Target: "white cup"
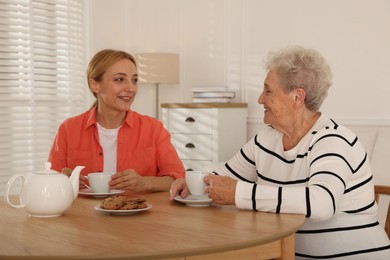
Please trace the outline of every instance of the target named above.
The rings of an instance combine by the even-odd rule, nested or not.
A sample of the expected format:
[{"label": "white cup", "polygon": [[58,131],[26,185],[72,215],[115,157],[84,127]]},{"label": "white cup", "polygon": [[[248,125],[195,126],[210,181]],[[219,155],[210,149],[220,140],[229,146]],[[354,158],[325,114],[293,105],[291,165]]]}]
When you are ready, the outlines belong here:
[{"label": "white cup", "polygon": [[88,181],[90,186],[94,193],[109,193],[110,190],[108,182],[111,180],[111,173],[106,173],[99,172],[95,173],[89,173],[87,176]]},{"label": "white cup", "polygon": [[204,195],[206,194],[205,189],[205,185],[204,180],[203,182],[204,177],[208,175],[208,173],[194,170],[195,171],[186,171],[185,176],[185,180],[188,187],[192,195]]}]

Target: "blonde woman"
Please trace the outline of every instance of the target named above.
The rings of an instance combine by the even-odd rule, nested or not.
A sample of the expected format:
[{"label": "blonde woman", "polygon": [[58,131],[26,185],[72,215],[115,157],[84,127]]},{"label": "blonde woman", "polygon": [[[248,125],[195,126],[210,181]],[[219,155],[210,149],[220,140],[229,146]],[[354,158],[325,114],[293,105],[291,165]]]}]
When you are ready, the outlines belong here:
[{"label": "blonde woman", "polygon": [[92,108],[82,114],[65,120],[60,126],[51,149],[48,160],[52,163],[52,169],[59,171],[68,168],[72,169],[79,164],[86,167],[82,172],[82,176],[92,172],[108,172],[113,173],[109,188],[125,190],[137,193],[163,191],[167,191],[174,179],[184,177],[184,167],[170,141],[170,135],[159,120],[143,115],[131,110],[131,106],[137,94],[138,86],[138,78],[136,62],[134,58],[126,52],[106,49],[97,53],[90,62],[87,71],[89,89],[97,99]]}]

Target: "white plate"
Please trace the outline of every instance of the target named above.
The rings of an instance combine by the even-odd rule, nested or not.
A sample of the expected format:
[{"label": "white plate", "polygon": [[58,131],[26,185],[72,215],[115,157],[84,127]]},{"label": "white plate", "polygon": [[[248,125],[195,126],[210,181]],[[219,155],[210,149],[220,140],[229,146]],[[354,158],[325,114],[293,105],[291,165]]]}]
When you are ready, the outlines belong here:
[{"label": "white plate", "polygon": [[148,203],[146,208],[139,209],[121,210],[110,210],[101,208],[100,205],[95,206],[95,210],[107,213],[114,215],[129,215],[134,214],[151,209],[153,205],[149,204]]},{"label": "white plate", "polygon": [[188,197],[184,198],[184,199],[179,196],[174,197],[174,200],[186,204],[187,206],[196,207],[205,207],[209,206],[212,202],[212,198],[211,200],[207,195],[200,195],[202,196],[196,195],[189,195]]},{"label": "white plate", "polygon": [[95,193],[90,189],[84,189],[79,191],[79,194],[84,195],[92,196],[96,198],[102,198],[107,197],[111,195],[119,194],[125,192],[122,190],[110,190],[110,192],[108,193]]}]

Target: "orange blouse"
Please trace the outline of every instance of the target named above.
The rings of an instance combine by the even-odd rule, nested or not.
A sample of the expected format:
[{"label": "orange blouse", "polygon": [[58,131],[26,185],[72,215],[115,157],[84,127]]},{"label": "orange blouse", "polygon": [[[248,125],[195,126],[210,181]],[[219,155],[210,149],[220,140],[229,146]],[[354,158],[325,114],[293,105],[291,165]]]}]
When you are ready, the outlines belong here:
[{"label": "orange blouse", "polygon": [[[118,131],[117,152],[117,172],[123,171],[129,169],[133,169],[143,176],[170,176],[174,178],[184,178],[184,167],[178,156],[178,155],[170,140],[170,135],[161,122],[154,118],[129,110],[123,124]],[[60,172],[65,167],[73,169],[77,166],[86,166],[80,174],[86,175],[92,172],[99,172],[103,171],[103,151],[99,141],[96,118],[96,108],[79,115],[65,120],[60,126],[57,134],[54,140],[48,159],[52,164],[52,169]]]}]

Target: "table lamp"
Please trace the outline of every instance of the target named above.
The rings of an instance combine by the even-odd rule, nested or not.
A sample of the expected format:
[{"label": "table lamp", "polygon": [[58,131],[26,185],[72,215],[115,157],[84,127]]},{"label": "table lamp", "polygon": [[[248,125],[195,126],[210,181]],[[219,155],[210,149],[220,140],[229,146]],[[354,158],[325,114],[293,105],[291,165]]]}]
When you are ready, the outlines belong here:
[{"label": "table lamp", "polygon": [[156,90],[156,118],[159,119],[159,88],[160,84],[175,84],[179,83],[179,55],[171,53],[139,53],[134,55],[137,62],[138,70],[138,77],[140,82],[145,83],[151,84],[155,84]]}]

